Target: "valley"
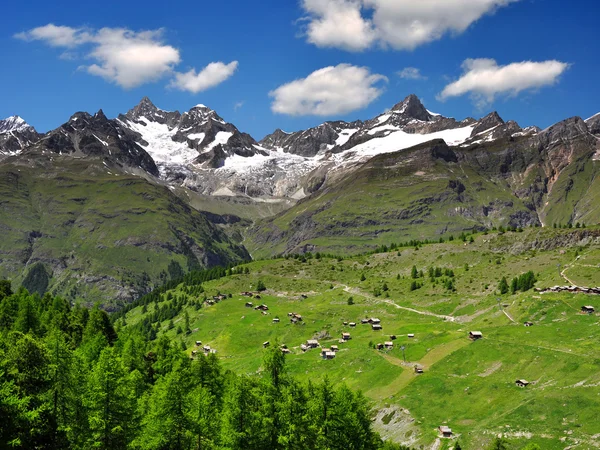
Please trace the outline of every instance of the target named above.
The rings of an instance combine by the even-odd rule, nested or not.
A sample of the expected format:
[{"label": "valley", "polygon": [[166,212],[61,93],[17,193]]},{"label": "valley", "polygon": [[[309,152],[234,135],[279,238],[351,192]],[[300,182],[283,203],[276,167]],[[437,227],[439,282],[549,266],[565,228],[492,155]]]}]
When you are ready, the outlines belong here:
[{"label": "valley", "polygon": [[[598,118],[570,118],[544,130],[534,127],[523,128],[493,112],[480,119],[458,120],[428,111],[415,95],[410,95],[384,113],[365,121],[324,123],[315,128],[289,133],[278,130],[258,142],[203,104],[184,112],[161,110],[146,97],[128,112],[110,120],[101,110],[94,114],[78,112],[57,129],[41,134],[17,116],[0,123],[0,168],[3,198],[0,225],[10,237],[0,247],[0,275],[19,282],[40,275],[44,290],[73,300],[85,296],[89,305],[99,300],[112,309],[129,302],[173,278],[168,269],[172,259],[174,273],[296,253],[316,252],[355,255],[371,251],[380,245],[414,239],[436,241],[464,231],[481,231],[499,226],[517,228],[595,224],[600,221],[598,205]],[[116,261],[108,249],[122,248],[131,255]],[[120,240],[118,229],[137,235]],[[172,257],[156,258],[166,250]],[[48,200],[47,193],[60,199]]]},{"label": "valley", "polygon": [[[118,328],[149,331],[183,343],[190,355],[201,358],[203,345],[215,349],[224,366],[238,373],[261,374],[264,342],[289,349],[286,359],[290,372],[301,379],[316,381],[326,377],[335,385],[344,384],[363,391],[379,412],[375,426],[382,436],[410,446],[429,448],[452,448],[454,440],[439,439],[437,427],[448,425],[463,448],[486,448],[497,434],[503,434],[516,448],[533,441],[545,449],[597,447],[599,430],[594,419],[599,393],[598,314],[581,314],[581,306],[594,305],[598,311],[598,296],[568,293],[539,293],[534,290],[502,295],[497,291],[502,276],[509,280],[533,269],[537,278],[536,289],[567,283],[557,265],[572,275],[573,281],[582,286],[600,286],[599,270],[585,271],[585,267],[598,267],[600,254],[597,227],[576,230],[529,228],[521,232],[488,232],[444,242],[424,245],[400,246],[392,251],[352,257],[337,257],[315,254],[254,262],[233,268],[230,275],[203,283],[199,294],[195,285],[185,283],[161,294],[150,296],[115,321]],[[320,351],[333,345],[340,347],[332,360],[321,359]],[[364,318],[379,318],[383,331],[373,331],[370,323],[360,323]],[[300,346],[311,339],[318,339],[320,348],[303,351]],[[467,335],[474,330],[483,332],[483,339],[472,342]],[[245,306],[247,302],[268,307],[266,313]],[[524,389],[514,385],[517,379],[527,379],[531,384]],[[377,350],[377,344],[393,341],[393,348]],[[301,314],[303,321],[291,323],[289,313]],[[156,321],[167,309],[177,314]],[[248,290],[261,298],[255,299],[240,295]],[[352,339],[338,342],[346,331]],[[211,301],[216,295],[224,295],[224,300]],[[415,364],[425,373],[415,374]],[[413,281],[422,287],[412,290]],[[261,282],[266,290],[256,290]],[[413,279],[413,265],[418,273]]]}]

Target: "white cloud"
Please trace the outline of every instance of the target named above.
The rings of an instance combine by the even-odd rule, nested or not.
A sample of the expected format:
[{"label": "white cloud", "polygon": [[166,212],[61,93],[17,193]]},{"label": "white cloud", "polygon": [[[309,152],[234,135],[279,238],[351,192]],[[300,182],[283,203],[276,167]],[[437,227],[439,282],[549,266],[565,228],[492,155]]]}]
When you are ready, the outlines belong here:
[{"label": "white cloud", "polygon": [[[127,89],[132,88],[173,75],[175,78],[172,83],[176,84],[180,78],[190,92],[197,92],[217,85],[224,69],[222,63],[210,63],[205,70],[197,74],[192,70],[186,74],[174,73],[174,69],[181,61],[180,50],[163,42],[163,29],[136,32],[125,28],[104,28],[97,30],[48,24],[47,25],[16,34],[15,38],[27,41],[42,41],[53,47],[61,47],[70,49],[59,57],[63,59],[75,59],[79,55],[72,50],[78,46],[86,58],[93,60],[92,64],[80,66],[80,69]],[[225,70],[230,70],[229,66],[225,66]]]},{"label": "white cloud", "polygon": [[479,106],[483,106],[494,101],[495,97],[499,95],[516,95],[525,90],[535,89],[555,84],[562,73],[568,68],[569,64],[554,60],[539,62],[528,61],[499,66],[494,59],[467,59],[462,63],[463,73],[459,79],[447,85],[437,98],[442,101],[450,97],[462,96],[469,93]]},{"label": "white cloud", "polygon": [[185,73],[174,73],[175,78],[171,82],[169,86],[181,90],[189,91],[195,94],[213,87],[223,82],[232,76],[238,68],[238,62],[234,61],[228,64],[221,62],[215,62],[211,63],[198,73],[193,69]]},{"label": "white cloud", "polygon": [[363,50],[371,46],[375,39],[375,32],[371,24],[363,19],[361,15],[361,0],[303,0],[303,7],[309,15],[307,31],[308,41],[320,47],[335,47],[353,51]]},{"label": "white cloud", "polygon": [[180,62],[179,51],[171,46],[165,45],[161,42],[162,30],[135,32],[124,29],[117,29],[103,28],[97,32],[94,38],[96,45],[89,56],[98,61],[98,64],[94,64],[86,68],[89,73],[100,76],[125,88],[131,88],[160,79],[171,72],[174,66]]},{"label": "white cloud", "polygon": [[41,40],[45,41],[50,45],[54,47],[74,47],[83,43],[88,42],[91,38],[90,34],[82,28],[77,29],[65,26],[57,26],[53,24],[49,24],[44,26],[31,29],[25,32],[18,33],[14,35],[15,38],[27,41]]},{"label": "white cloud", "polygon": [[341,64],[335,67],[331,66],[318,70],[303,79],[299,79],[283,85],[268,94],[274,98],[271,108],[273,112],[295,116],[308,115],[327,116],[348,113],[365,107],[379,97],[383,91],[377,84],[382,81],[387,82],[387,77],[377,74],[372,74],[368,68],[354,66],[347,64]]},{"label": "white cloud", "polygon": [[241,109],[244,105],[245,103],[244,101],[240,101],[240,102],[235,103],[234,107],[234,111],[236,112]]},{"label": "white cloud", "polygon": [[309,42],[321,47],[334,47],[354,51],[364,50],[376,44],[401,50],[411,50],[426,43],[440,39],[447,33],[461,34],[472,24],[486,14],[494,13],[496,9],[520,0],[332,0],[302,0],[302,5],[307,14],[308,23],[306,33]]},{"label": "white cloud", "polygon": [[428,78],[426,77],[421,74],[420,69],[412,67],[407,67],[397,73],[400,78],[411,80],[424,80]]}]

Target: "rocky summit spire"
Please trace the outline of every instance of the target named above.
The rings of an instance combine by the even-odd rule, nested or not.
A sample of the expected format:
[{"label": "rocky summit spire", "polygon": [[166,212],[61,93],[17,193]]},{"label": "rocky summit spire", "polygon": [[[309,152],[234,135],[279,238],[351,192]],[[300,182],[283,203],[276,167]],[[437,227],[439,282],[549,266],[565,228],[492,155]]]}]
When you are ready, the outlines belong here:
[{"label": "rocky summit spire", "polygon": [[401,102],[397,104],[392,108],[392,112],[406,116],[415,119],[423,121],[427,121],[431,120],[432,116],[423,105],[419,98],[414,94],[410,94]]},{"label": "rocky summit spire", "polygon": [[496,127],[505,123],[503,119],[499,115],[495,110],[480,120],[478,125],[475,128],[472,135],[474,136],[482,132],[490,129]]},{"label": "rocky summit spire", "polygon": [[136,120],[144,116],[152,116],[159,110],[152,102],[149,98],[145,96],[137,105],[126,114],[128,118]]}]

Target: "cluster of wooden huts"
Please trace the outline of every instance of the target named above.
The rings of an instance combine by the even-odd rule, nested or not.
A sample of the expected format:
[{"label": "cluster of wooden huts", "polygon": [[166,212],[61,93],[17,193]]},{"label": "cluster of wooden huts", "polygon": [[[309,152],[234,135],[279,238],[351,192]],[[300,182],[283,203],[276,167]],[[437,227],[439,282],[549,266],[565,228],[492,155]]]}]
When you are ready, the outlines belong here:
[{"label": "cluster of wooden huts", "polygon": [[541,293],[556,292],[556,293],[560,292],[581,293],[595,295],[600,295],[600,287],[592,287],[592,288],[576,286],[555,286],[548,288],[535,288],[534,290]]},{"label": "cluster of wooden huts", "polygon": [[[208,345],[206,345],[202,346],[202,342],[198,340],[194,343],[196,348],[192,351],[192,359],[200,353],[205,355],[205,356],[209,354],[216,354],[217,350],[212,348]],[[202,347],[201,349],[199,348]]]}]

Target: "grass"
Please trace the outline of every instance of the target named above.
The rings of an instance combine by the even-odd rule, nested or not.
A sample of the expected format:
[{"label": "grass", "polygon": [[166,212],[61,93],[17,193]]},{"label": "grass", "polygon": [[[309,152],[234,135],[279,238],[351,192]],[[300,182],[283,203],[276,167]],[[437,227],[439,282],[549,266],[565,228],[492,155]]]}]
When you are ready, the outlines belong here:
[{"label": "grass", "polygon": [[214,226],[201,214],[186,205],[166,189],[131,175],[110,173],[106,167],[96,168],[89,162],[57,157],[51,170],[35,167],[4,165],[0,168],[0,226],[4,235],[0,243],[0,277],[13,279],[17,284],[25,278],[30,266],[41,262],[52,275],[49,288],[52,293],[73,300],[84,297],[89,304],[99,300],[108,305],[109,299],[129,301],[153,286],[166,281],[162,273],[167,271],[169,261],[174,260],[185,270],[198,266],[240,261],[246,254],[244,250],[232,244],[223,231]]},{"label": "grass", "polygon": [[[600,262],[600,251],[596,245],[528,251],[529,242],[545,243],[571,237],[575,231],[530,229],[522,233],[476,235],[473,243],[449,242],[387,253],[336,259],[277,259],[248,263],[249,275],[235,275],[203,284],[207,296],[230,292],[233,298],[196,310],[188,306],[193,332],[188,336],[175,334],[183,315],[175,318],[175,329],[168,330],[167,320],[160,325],[161,331],[176,340],[184,340],[190,353],[198,339],[216,349],[225,367],[245,374],[261,371],[262,342],[285,343],[293,352],[286,358],[289,373],[306,380],[327,378],[363,390],[377,409],[392,406],[408,410],[418,430],[417,444],[430,446],[437,437],[436,427],[447,423],[457,433],[464,448],[482,449],[500,432],[521,447],[529,439],[547,449],[560,449],[577,441],[593,448],[600,426],[594,417],[600,405],[600,353],[599,316],[579,314],[583,304],[600,305],[596,297],[566,293],[542,295],[533,291],[500,297],[495,290],[502,275],[511,278],[532,269],[537,273],[539,288],[566,283],[557,270],[557,264],[577,272],[575,265],[594,266]],[[451,293],[425,276],[422,289],[410,291],[412,265],[426,273],[429,266],[454,270],[456,291]],[[268,288],[257,301],[269,305],[268,316],[243,305],[249,300],[238,293],[254,289],[260,279]],[[299,344],[317,336],[323,348],[335,343],[341,348],[334,360],[322,360],[317,349],[302,353]],[[360,325],[360,318],[378,317],[384,326],[381,332],[372,331],[369,325]],[[372,345],[389,340],[392,334],[397,336],[393,350],[375,350]],[[125,319],[130,327],[144,316],[137,307]],[[473,343],[466,337],[469,330],[482,330],[485,339]],[[289,322],[287,312],[301,313],[305,321],[296,325]],[[526,390],[516,387],[514,381],[523,377],[533,383]],[[352,340],[338,345],[342,332],[351,332]],[[385,283],[390,289],[377,297],[374,291]],[[415,363],[424,366],[425,374],[416,375],[413,369]],[[534,327],[523,327],[523,321],[534,321]],[[172,295],[185,295],[179,286]],[[514,324],[500,309],[500,305],[514,320]],[[343,325],[354,320],[356,328]],[[280,317],[281,323],[272,323],[274,317]],[[405,346],[406,364],[400,346]],[[384,426],[383,433],[395,434]],[[347,304],[351,295],[355,304]],[[391,418],[387,427],[395,426]]]}]

